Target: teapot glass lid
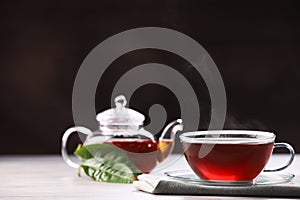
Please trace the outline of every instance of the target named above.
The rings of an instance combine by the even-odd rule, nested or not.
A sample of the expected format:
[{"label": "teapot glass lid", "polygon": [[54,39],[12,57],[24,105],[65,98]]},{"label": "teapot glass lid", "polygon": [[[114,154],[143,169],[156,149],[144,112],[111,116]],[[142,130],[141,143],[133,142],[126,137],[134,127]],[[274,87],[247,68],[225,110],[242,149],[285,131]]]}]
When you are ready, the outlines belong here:
[{"label": "teapot glass lid", "polygon": [[98,114],[96,118],[100,125],[106,125],[104,126],[111,125],[126,125],[130,126],[134,125],[134,126],[138,125],[143,125],[143,121],[145,120],[145,116],[142,114],[132,109],[124,107],[127,103],[125,96],[121,95],[120,95],[115,98],[114,102],[116,107],[104,111]]}]

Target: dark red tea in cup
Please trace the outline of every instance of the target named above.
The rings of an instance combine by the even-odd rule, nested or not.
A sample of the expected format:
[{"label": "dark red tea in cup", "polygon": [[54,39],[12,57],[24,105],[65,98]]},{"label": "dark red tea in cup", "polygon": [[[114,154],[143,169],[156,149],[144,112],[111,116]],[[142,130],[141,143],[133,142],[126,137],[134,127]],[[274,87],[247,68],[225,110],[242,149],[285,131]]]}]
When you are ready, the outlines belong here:
[{"label": "dark red tea in cup", "polygon": [[[186,160],[195,173],[202,179],[216,181],[235,181],[248,182],[253,180],[261,173],[268,162],[273,150],[275,137],[274,133],[254,131],[231,131],[228,130],[224,131],[205,131],[185,133],[180,136]],[[284,147],[291,149],[290,145],[283,143],[277,143]],[[283,146],[281,145],[289,145],[287,146]]]},{"label": "dark red tea in cup", "polygon": [[187,160],[191,167],[198,176],[204,179],[211,180],[223,180],[246,181],[253,180],[262,170],[267,163],[270,157],[273,147],[273,143],[261,144],[216,144],[208,155],[202,158],[199,158],[199,154],[200,148],[206,144],[191,144],[183,142],[183,147],[185,152],[185,156]]}]

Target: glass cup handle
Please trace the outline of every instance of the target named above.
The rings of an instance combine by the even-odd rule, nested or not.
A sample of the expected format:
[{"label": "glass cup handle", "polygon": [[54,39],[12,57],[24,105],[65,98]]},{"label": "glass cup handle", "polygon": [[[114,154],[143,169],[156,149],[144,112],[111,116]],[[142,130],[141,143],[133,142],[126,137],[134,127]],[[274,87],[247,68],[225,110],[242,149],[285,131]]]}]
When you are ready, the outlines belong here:
[{"label": "glass cup handle", "polygon": [[285,169],[290,166],[293,161],[295,156],[295,152],[293,148],[290,144],[286,143],[275,143],[273,148],[275,149],[276,148],[285,148],[289,150],[290,159],[289,160],[285,166],[275,169],[264,170],[264,172],[273,172],[280,171],[284,169]]},{"label": "glass cup handle", "polygon": [[74,127],[72,127],[68,129],[67,129],[63,135],[62,139],[61,152],[63,159],[69,166],[75,168],[79,168],[79,164],[75,163],[70,159],[66,148],[67,144],[67,141],[70,135],[75,132],[79,132],[84,134],[87,135],[93,132],[89,129],[84,127],[78,126]]}]

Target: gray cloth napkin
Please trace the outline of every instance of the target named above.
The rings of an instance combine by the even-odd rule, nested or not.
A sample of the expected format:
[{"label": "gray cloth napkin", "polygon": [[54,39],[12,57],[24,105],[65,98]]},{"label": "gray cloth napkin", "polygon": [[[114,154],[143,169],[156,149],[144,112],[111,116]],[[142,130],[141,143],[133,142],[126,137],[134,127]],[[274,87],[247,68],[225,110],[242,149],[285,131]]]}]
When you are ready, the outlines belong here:
[{"label": "gray cloth napkin", "polygon": [[279,197],[300,198],[300,185],[295,184],[291,183],[283,185],[280,184],[276,185],[265,185],[243,186],[213,186],[194,184],[186,183],[178,181],[172,180],[162,177],[151,175],[143,175],[138,176],[139,181],[136,181],[133,183],[136,189],[139,190],[154,194],[180,195],[203,195],[226,196],[244,196],[267,197]]}]

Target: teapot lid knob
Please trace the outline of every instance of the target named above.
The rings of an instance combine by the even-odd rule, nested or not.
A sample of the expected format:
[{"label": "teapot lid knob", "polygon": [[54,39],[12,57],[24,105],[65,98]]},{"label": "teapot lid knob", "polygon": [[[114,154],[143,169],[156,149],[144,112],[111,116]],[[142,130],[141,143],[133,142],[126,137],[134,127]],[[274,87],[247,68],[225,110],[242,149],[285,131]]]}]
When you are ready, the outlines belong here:
[{"label": "teapot lid knob", "polygon": [[123,107],[124,109],[127,103],[127,101],[124,95],[120,95],[118,96],[114,99],[114,100],[116,107],[117,111],[122,111]]}]

